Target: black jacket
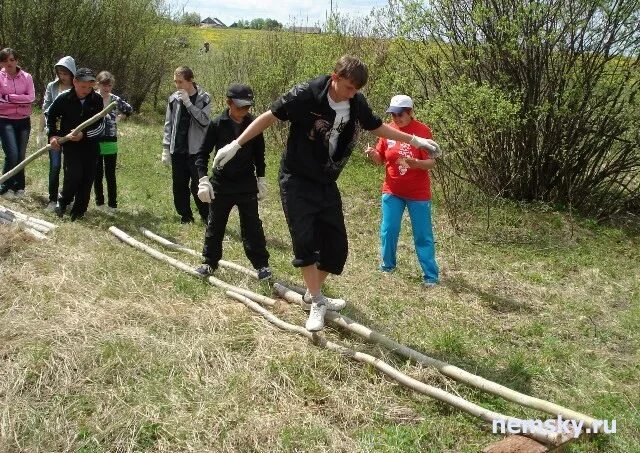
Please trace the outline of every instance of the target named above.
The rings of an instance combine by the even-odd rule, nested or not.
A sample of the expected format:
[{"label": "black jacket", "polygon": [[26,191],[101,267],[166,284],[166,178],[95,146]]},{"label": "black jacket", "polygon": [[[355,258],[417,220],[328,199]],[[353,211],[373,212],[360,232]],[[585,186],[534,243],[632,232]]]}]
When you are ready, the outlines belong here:
[{"label": "black jacket", "polygon": [[296,86],[272,104],[271,111],[278,119],[291,122],[286,148],[281,161],[281,173],[299,176],[322,183],[335,182],[349,159],[357,140],[356,122],[365,130],[374,130],[382,125],[382,120],[374,115],[363,94],[359,92],[350,100],[350,118],[339,137],[337,147],[333,157],[329,157],[329,137],[336,113],[329,105],[327,98],[331,80],[330,76],[322,76]]},{"label": "black jacket", "polygon": [[[84,104],[77,96],[74,88],[63,92],[58,95],[49,108],[47,116],[47,126],[49,139],[54,136],[62,137],[66,135],[83,122],[101,111],[104,107],[102,97],[93,90],[84,99]],[[104,131],[104,118],[83,129],[83,138],[77,142],[68,141],[63,146],[64,152],[77,151],[83,150],[88,148],[94,150],[98,150],[98,141]]]},{"label": "black jacket", "polygon": [[[265,177],[265,144],[263,134],[260,134],[242,146],[233,159],[229,160],[222,170],[215,169],[210,180],[215,192],[223,194],[257,193],[256,176]],[[249,114],[245,116],[237,136],[234,129],[234,122],[229,115],[229,110],[225,109],[221,114],[212,119],[206,130],[204,138],[196,157],[195,164],[200,178],[207,175],[209,156],[214,148],[218,150],[237,138],[255,118]]]}]

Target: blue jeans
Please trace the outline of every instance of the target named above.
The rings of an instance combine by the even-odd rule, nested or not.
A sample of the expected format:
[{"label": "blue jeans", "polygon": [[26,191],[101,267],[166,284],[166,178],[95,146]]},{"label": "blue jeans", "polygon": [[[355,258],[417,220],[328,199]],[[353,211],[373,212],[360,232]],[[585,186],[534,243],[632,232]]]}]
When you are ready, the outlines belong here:
[{"label": "blue jeans", "polygon": [[[11,170],[17,165],[25,159],[26,152],[31,126],[29,117],[22,119],[12,119],[0,118],[0,142],[4,151],[5,159],[3,169],[3,174]],[[23,190],[25,187],[25,176],[24,169],[0,186],[0,193],[4,193],[9,190]]]},{"label": "blue jeans", "polygon": [[49,171],[49,202],[56,202],[58,198],[59,193],[59,189],[60,173],[62,165],[62,151],[49,150],[49,155],[50,160]]},{"label": "blue jeans", "polygon": [[395,269],[398,239],[400,232],[402,216],[407,206],[411,221],[416,252],[423,274],[424,282],[435,283],[439,280],[439,269],[435,259],[435,250],[431,214],[431,201],[423,201],[411,200],[388,194],[382,194],[382,218],[380,234],[381,238],[381,251],[382,261],[381,270],[389,272]]}]

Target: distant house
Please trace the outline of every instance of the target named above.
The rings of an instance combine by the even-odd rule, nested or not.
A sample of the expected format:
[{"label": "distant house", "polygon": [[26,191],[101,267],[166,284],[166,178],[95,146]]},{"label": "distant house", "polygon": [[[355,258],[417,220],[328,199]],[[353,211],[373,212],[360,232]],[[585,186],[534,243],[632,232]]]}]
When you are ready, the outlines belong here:
[{"label": "distant house", "polygon": [[202,27],[213,28],[228,28],[224,23],[217,18],[212,18],[208,17],[206,18],[200,22],[200,26]]},{"label": "distant house", "polygon": [[320,34],[322,31],[320,27],[303,27],[293,26],[287,30],[299,33],[316,34]]}]

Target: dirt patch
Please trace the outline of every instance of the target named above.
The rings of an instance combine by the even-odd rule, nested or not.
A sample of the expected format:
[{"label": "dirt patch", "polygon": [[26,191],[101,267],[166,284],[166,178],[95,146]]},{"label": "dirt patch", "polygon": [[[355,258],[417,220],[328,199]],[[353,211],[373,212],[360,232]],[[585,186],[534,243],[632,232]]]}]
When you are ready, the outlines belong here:
[{"label": "dirt patch", "polygon": [[0,261],[4,260],[12,253],[24,247],[35,240],[35,239],[18,229],[7,225],[0,225]]}]

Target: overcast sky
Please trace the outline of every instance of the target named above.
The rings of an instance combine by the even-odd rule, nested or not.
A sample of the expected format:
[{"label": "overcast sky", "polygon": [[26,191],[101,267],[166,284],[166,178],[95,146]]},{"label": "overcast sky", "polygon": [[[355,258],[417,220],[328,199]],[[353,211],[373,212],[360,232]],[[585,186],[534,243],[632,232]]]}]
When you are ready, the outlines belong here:
[{"label": "overcast sky", "polygon": [[[256,18],[272,18],[286,25],[294,24],[303,26],[324,25],[326,15],[330,9],[330,0],[237,0],[233,1],[209,0],[172,0],[173,7],[181,10],[183,6],[185,11],[200,13],[202,20],[208,16],[216,17],[228,26],[240,19],[249,20]],[[386,0],[334,0],[333,6],[340,14],[352,16],[358,15],[363,16],[369,13],[372,8],[386,5]]]}]

